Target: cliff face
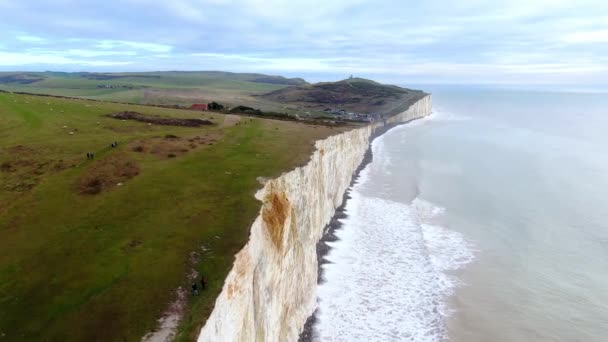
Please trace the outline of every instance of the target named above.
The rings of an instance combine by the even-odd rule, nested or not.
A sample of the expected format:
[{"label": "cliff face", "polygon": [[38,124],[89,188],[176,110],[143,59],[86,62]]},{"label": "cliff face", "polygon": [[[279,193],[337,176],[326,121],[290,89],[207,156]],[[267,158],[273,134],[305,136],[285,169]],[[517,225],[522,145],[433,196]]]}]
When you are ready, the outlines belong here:
[{"label": "cliff face", "polygon": [[[340,206],[345,192],[350,185],[353,174],[362,161],[376,127],[369,126],[327,138],[316,143],[316,149],[307,165],[296,169],[266,183],[256,196],[262,203],[260,214],[252,225],[249,242],[236,256],[236,261],[225,282],[222,292],[216,301],[215,308],[200,333],[198,341],[297,341],[306,320],[316,307],[317,261],[316,243],[321,239],[324,227],[328,224],[336,208]],[[428,115],[431,111],[431,95],[423,98],[404,112],[390,118],[389,123],[405,122]]]}]

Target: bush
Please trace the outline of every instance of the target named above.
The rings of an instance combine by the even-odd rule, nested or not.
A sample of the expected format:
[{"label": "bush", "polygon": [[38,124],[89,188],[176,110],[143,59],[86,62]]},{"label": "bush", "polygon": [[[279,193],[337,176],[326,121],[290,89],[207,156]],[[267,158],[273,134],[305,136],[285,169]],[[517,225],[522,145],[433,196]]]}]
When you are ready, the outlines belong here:
[{"label": "bush", "polygon": [[211,110],[223,110],[224,108],[224,106],[216,102],[210,102],[212,103],[208,103],[208,109]]}]

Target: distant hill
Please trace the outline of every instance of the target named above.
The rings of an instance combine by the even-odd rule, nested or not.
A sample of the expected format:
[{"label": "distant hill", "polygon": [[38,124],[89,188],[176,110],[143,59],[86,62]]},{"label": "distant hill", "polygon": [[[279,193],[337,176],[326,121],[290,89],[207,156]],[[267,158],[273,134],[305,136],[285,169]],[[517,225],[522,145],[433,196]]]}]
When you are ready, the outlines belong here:
[{"label": "distant hill", "polygon": [[169,79],[178,78],[208,80],[225,80],[238,81],[279,85],[304,85],[309,83],[300,78],[286,78],[282,76],[277,76],[254,73],[236,73],[217,71],[164,71],[162,72],[139,72],[117,73],[77,72],[72,73],[62,72],[14,72],[0,73],[0,84],[4,83],[7,84],[15,83],[22,84],[30,84],[52,78],[68,78],[72,79],[79,78],[90,80],[115,80],[128,79],[131,81],[134,79],[141,79],[145,80],[154,79],[161,79],[165,78]]},{"label": "distant hill", "polygon": [[290,86],[299,86],[309,84],[301,78],[292,78],[254,73],[238,73],[215,71],[170,71],[114,73],[84,72],[0,72],[0,89],[8,91],[74,97],[99,100],[142,104],[181,105],[189,105],[196,103],[219,102],[228,106],[245,105],[270,111],[282,111],[281,107],[252,95],[259,95]]},{"label": "distant hill", "polygon": [[262,83],[272,84],[287,85],[302,85],[309,84],[304,79],[300,78],[285,78],[281,76],[271,76],[262,75],[252,78],[249,82]]},{"label": "distant hill", "polygon": [[317,110],[332,109],[341,109],[349,111],[364,113],[392,113],[406,103],[413,102],[426,94],[422,91],[409,89],[391,85],[387,85],[361,78],[353,78],[335,82],[328,82],[293,86],[277,90],[261,96],[268,100]]},{"label": "distant hill", "polygon": [[353,78],[340,81],[311,84],[300,78],[292,78],[254,73],[237,73],[217,71],[160,71],[153,72],[100,73],[96,72],[0,72],[0,90],[38,94],[73,97],[127,103],[161,105],[180,105],[189,106],[195,103],[218,102],[227,107],[244,106],[264,112],[295,114],[313,117],[324,117],[328,112],[343,111],[365,114],[393,114],[404,110],[412,103],[424,95],[422,91],[408,89],[360,78]]},{"label": "distant hill", "polygon": [[41,74],[23,73],[0,73],[0,84],[29,84],[44,80],[44,78]]}]

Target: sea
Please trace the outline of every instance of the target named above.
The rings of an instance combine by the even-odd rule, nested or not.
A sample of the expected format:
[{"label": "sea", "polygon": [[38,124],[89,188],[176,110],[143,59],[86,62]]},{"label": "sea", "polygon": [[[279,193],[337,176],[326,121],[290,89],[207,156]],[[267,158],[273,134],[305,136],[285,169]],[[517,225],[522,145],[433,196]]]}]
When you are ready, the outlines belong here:
[{"label": "sea", "polygon": [[463,86],[431,86],[422,88],[433,94],[433,114],[427,117],[392,129],[372,142],[373,159],[360,174],[349,192],[344,218],[322,266],[322,276],[318,291],[318,308],[313,333],[315,341],[446,341],[469,342],[534,341],[608,341],[608,94],[550,90]]}]

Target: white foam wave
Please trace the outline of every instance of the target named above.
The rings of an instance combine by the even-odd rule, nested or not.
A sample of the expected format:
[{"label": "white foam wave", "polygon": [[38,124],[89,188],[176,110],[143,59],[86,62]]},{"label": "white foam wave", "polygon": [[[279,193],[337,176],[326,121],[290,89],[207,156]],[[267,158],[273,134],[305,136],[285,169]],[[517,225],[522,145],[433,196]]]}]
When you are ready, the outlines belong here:
[{"label": "white foam wave", "polygon": [[[374,168],[377,169],[384,170],[382,171],[389,175],[391,174],[392,157],[391,159],[389,152],[388,154],[386,148],[385,140],[383,136],[381,136],[374,140],[371,147],[373,156],[383,156],[379,158],[374,157]],[[368,170],[369,168],[368,166],[363,170]]]},{"label": "white foam wave", "polygon": [[[409,205],[385,199],[365,195],[360,191],[370,179],[369,171],[377,165],[377,158],[366,168],[351,191],[351,198],[346,205],[347,218],[342,220],[343,226],[336,233],[339,240],[331,244],[332,249],[325,259],[330,262],[323,266],[324,281],[318,289],[319,305],[318,320],[315,326],[315,341],[442,341],[447,338],[444,317],[449,314],[445,306],[445,299],[459,283],[456,278],[446,273],[461,267],[473,259],[473,253],[462,235],[435,224],[436,219],[444,213],[444,209],[417,198]],[[373,146],[379,149],[382,139]]]}]

